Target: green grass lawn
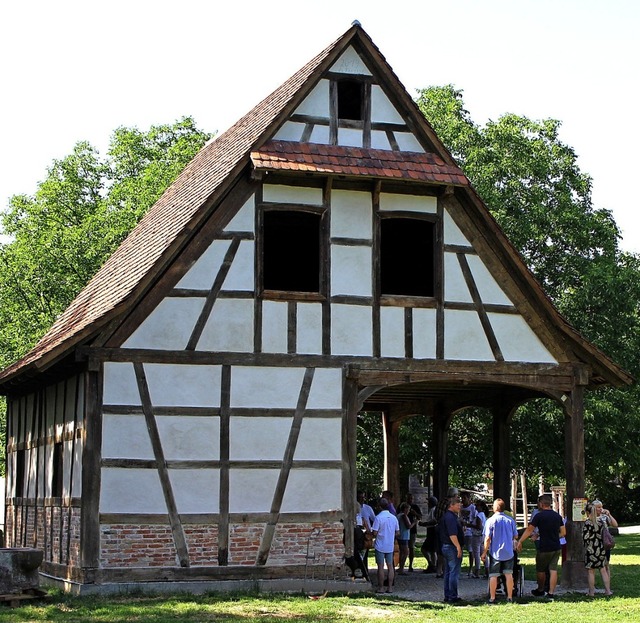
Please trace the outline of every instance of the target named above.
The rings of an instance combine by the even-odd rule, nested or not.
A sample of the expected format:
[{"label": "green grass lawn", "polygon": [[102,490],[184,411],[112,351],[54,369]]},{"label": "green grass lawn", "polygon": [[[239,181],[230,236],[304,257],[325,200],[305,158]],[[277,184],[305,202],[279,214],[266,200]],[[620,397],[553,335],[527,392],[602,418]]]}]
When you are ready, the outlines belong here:
[{"label": "green grass lawn", "polygon": [[[55,593],[46,601],[29,603],[14,609],[0,603],[0,621],[13,623],[46,621],[72,623],[148,622],[153,623],[229,623],[290,621],[294,623],[367,623],[378,621],[382,623],[411,621],[422,622],[443,621],[466,623],[505,621],[509,623],[598,623],[640,621],[640,535],[620,535],[612,559],[612,588],[615,594],[612,598],[588,598],[582,594],[566,594],[552,604],[525,597],[520,604],[488,606],[481,602],[456,607],[437,602],[409,602],[396,597],[378,598],[374,595],[331,595],[315,599],[302,595],[245,595],[165,596],[89,597],[75,598]],[[527,579],[534,579],[534,548],[525,546],[522,559],[527,571]],[[416,556],[416,566],[422,567],[422,557]]]}]

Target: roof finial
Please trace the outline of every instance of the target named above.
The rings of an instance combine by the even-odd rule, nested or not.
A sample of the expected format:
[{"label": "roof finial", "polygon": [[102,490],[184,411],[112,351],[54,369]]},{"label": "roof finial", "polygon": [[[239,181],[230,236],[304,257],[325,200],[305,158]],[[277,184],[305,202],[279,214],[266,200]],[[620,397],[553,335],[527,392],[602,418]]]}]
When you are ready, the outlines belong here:
[{"label": "roof finial", "polygon": [[360,21],[356,19],[356,20],[353,21],[351,25],[361,27],[361,25]]}]

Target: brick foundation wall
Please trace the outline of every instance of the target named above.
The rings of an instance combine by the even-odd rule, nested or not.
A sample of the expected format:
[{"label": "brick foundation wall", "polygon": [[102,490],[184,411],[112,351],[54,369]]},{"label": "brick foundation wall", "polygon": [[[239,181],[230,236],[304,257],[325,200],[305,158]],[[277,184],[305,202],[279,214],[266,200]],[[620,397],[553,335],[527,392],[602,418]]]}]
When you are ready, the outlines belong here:
[{"label": "brick foundation wall", "polygon": [[80,558],[80,508],[55,506],[37,507],[31,506],[9,506],[6,513],[5,542],[5,547],[34,547],[43,550],[43,561],[78,567]]},{"label": "brick foundation wall", "polygon": [[[101,527],[100,564],[104,568],[177,566],[178,562],[170,527],[166,525],[109,524]],[[344,552],[342,523],[317,523],[305,524],[279,524],[276,528],[267,565],[326,565],[336,566],[342,563]],[[231,524],[229,530],[229,565],[254,566],[266,524]],[[184,529],[191,566],[218,566],[218,531],[216,525],[185,524]]]}]

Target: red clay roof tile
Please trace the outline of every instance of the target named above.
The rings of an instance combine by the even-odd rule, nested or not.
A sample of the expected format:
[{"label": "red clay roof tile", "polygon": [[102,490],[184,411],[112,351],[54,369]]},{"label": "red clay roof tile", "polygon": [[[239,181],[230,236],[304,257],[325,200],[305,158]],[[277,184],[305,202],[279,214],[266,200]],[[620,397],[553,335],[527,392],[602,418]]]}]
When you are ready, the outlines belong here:
[{"label": "red clay roof tile", "polygon": [[306,171],[325,174],[361,176],[380,178],[399,178],[430,183],[466,186],[470,183],[457,166],[445,164],[442,159],[430,153],[398,152],[384,150],[322,145],[273,140],[266,143],[258,149],[251,152],[251,161],[257,170],[286,171]]}]

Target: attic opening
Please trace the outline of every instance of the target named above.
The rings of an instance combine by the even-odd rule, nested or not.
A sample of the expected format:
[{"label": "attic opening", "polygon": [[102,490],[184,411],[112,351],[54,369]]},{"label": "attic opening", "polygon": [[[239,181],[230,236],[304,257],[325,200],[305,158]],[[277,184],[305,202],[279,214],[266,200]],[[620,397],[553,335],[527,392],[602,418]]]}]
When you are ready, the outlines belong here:
[{"label": "attic opening", "polygon": [[363,106],[364,92],[363,83],[352,79],[346,79],[337,81],[338,118],[359,121],[363,121]]},{"label": "attic opening", "polygon": [[320,214],[296,210],[275,209],[263,211],[262,245],[263,273],[263,290],[314,293],[320,293],[321,218]]},{"label": "attic opening", "polygon": [[435,237],[435,223],[424,219],[401,217],[388,217],[381,219],[380,227],[380,294],[385,295],[395,295],[429,297],[435,297],[435,254],[436,250]]}]

